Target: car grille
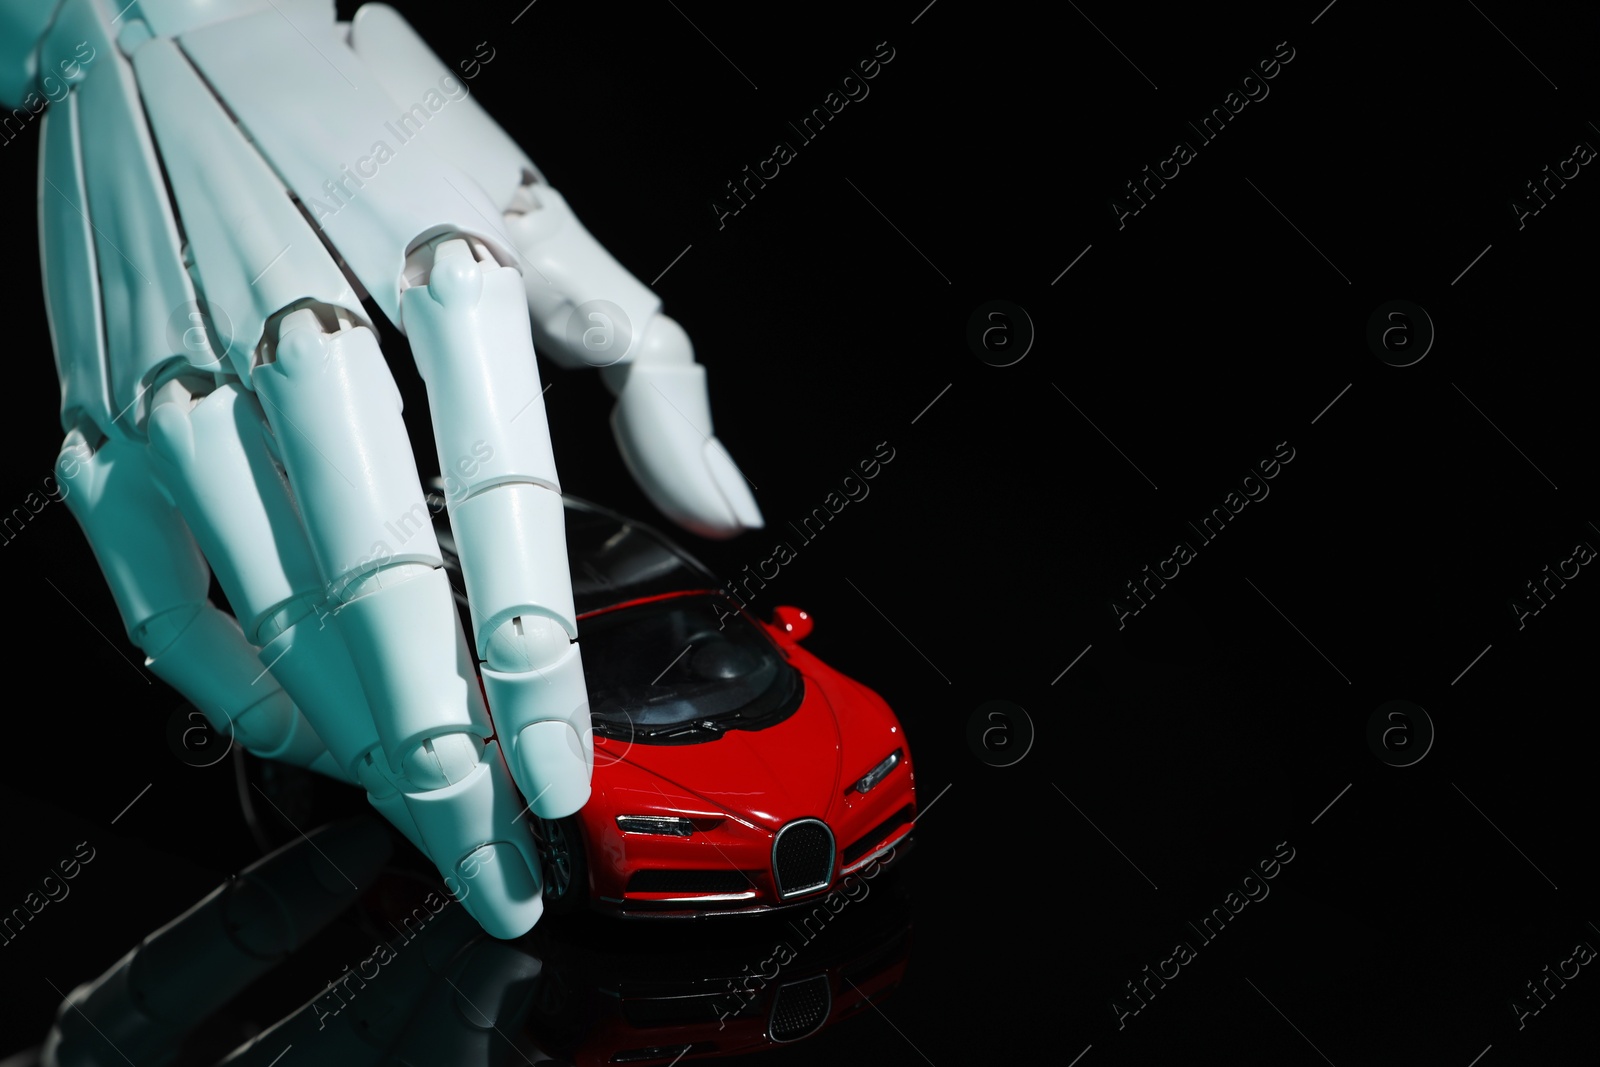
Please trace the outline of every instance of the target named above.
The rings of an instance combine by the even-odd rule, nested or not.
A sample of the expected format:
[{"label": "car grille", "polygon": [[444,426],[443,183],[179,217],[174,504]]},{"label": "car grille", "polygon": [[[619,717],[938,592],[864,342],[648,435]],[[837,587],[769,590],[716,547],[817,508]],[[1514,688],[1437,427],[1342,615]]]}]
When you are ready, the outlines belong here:
[{"label": "car grille", "polygon": [[843,859],[846,868],[867,854],[894,829],[913,818],[912,806],[907,804],[870,831],[845,850]]},{"label": "car grille", "polygon": [[823,974],[781,986],[775,996],[768,1026],[769,1037],[776,1042],[793,1042],[816,1032],[827,1019],[831,1008],[831,992],[827,975]]},{"label": "car grille", "polygon": [[717,894],[724,893],[740,893],[752,890],[753,886],[745,874],[736,870],[692,870],[647,869],[636,871],[629,879],[627,892],[665,892]]},{"label": "car grille", "polygon": [[773,847],[773,874],[780,896],[786,898],[826,887],[832,880],[835,856],[835,844],[831,830],[819,820],[809,819],[791,823],[779,831]]}]

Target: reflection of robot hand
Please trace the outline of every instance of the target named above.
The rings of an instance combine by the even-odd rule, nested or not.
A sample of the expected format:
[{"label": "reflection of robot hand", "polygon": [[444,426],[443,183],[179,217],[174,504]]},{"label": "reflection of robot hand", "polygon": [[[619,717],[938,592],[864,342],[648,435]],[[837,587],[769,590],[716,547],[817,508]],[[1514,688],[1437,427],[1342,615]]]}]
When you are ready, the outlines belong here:
[{"label": "reflection of robot hand", "polygon": [[[0,97],[30,101],[48,80],[64,88],[42,121],[40,219],[45,288],[62,392],[60,483],[111,587],[128,633],[155,672],[251,751],[361,785],[374,805],[433,860],[450,885],[474,877],[465,906],[494,936],[526,932],[541,914],[538,861],[520,811],[557,819],[587,799],[594,752],[565,551],[561,499],[531,337],[562,366],[594,365],[617,398],[612,427],[627,464],[650,498],[679,524],[712,537],[762,525],[745,482],[712,432],[704,376],[684,332],[578,222],[565,201],[392,9],[373,3],[336,25],[331,4],[276,5],[171,3],[118,13],[100,0],[0,0]],[[407,335],[426,389],[473,621],[470,642],[458,623],[391,374],[378,348],[364,295]],[[205,599],[211,571],[229,600],[231,618]]]},{"label": "reflection of robot hand", "polygon": [[137,1064],[168,1063],[186,1034],[335,919],[372,882],[392,852],[387,831],[372,818],[322,828],[256,862],[144,940],[98,978],[69,992],[40,1053],[43,1067],[97,1066],[116,1058],[117,1051]]},{"label": "reflection of robot hand", "polygon": [[[374,882],[389,853],[388,834],[379,822],[368,818],[317,830],[259,861],[145,940],[103,975],[69,993],[40,1052],[40,1067],[101,1066],[122,1056],[141,1065],[171,1062],[192,1034],[238,993],[298,951]],[[514,1036],[541,968],[540,961],[505,943],[484,938],[480,927],[445,894],[430,890],[410,914],[402,914],[372,954],[352,964],[316,998],[226,1057],[234,1067],[267,1067],[293,1045],[298,1062],[343,1067],[390,1062],[389,1056],[416,1063],[522,1063],[527,1055],[505,1044]]]},{"label": "reflection of robot hand", "polygon": [[[513,943],[487,937],[474,919],[433,881],[386,865],[391,835],[374,817],[314,829],[255,863],[149,936],[101,975],[69,992],[43,1045],[5,1061],[11,1067],[96,1067],[124,1061],[144,1066],[218,1061],[230,1067],[365,1067],[377,1064],[548,1064],[682,1061],[736,1055],[802,1039],[877,1006],[901,984],[909,962],[912,908],[903,883],[869,883],[873,869],[807,910],[780,931],[657,928],[653,949],[636,937],[567,939],[548,927]],[[333,981],[306,999],[308,973],[321,978],[332,972]],[[287,986],[298,1009],[276,1019]]]}]

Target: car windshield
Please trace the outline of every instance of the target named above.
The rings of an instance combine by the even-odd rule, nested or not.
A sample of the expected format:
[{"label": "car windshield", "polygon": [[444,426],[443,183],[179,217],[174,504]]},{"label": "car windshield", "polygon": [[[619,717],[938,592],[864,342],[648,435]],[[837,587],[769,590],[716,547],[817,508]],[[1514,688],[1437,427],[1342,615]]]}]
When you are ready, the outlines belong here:
[{"label": "car windshield", "polygon": [[791,708],[802,682],[766,635],[721,596],[698,593],[669,597],[579,619],[579,639],[596,732],[626,740],[699,733],[705,741],[727,729],[765,725],[759,721]]}]

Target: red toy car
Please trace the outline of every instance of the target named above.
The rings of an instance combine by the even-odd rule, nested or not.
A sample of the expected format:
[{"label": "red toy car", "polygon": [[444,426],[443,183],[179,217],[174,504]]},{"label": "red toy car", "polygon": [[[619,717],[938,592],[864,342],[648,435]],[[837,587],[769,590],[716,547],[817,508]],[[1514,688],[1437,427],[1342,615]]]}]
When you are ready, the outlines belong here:
[{"label": "red toy car", "polygon": [[[579,813],[562,820],[531,819],[546,864],[546,910],[563,913],[588,903],[603,911],[630,916],[681,916],[757,912],[808,902],[879,858],[891,864],[908,850],[916,808],[911,752],[900,723],[883,698],[804,651],[799,643],[812,628],[809,616],[795,608],[779,607],[772,622],[760,622],[738,608],[709,570],[658,532],[604,508],[566,495],[566,536],[595,740],[591,799]],[[443,507],[435,519],[448,568],[459,566]]]}]

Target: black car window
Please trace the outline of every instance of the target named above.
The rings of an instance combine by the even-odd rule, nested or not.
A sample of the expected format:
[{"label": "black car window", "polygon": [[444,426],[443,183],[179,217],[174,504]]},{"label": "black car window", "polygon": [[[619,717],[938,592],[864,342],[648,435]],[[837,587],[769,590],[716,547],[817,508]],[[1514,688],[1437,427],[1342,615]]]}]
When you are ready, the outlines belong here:
[{"label": "black car window", "polygon": [[715,736],[728,729],[766,725],[760,721],[793,709],[802,683],[797,674],[767,636],[723,598],[712,594],[688,594],[601,613],[579,620],[579,639],[596,730],[607,735],[648,741],[686,732]]},{"label": "black car window", "polygon": [[579,615],[638,598],[691,589],[713,589],[723,583],[680,548],[650,528],[591,504],[568,497],[565,512],[566,540],[575,605]]}]

